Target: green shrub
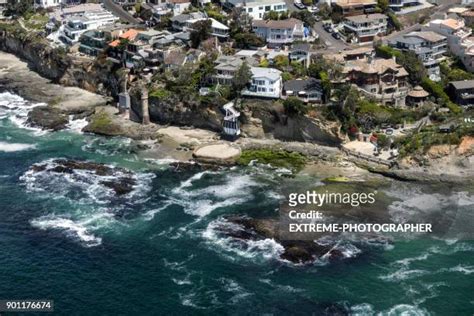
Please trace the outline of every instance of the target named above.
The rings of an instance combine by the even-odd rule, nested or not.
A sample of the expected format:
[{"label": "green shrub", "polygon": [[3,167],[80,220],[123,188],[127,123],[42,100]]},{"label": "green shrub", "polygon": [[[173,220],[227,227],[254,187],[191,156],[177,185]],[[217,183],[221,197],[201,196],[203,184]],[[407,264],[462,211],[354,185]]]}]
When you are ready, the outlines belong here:
[{"label": "green shrub", "polygon": [[283,105],[287,114],[290,115],[302,115],[306,113],[308,109],[304,102],[299,99],[296,97],[291,96],[287,98],[287,99],[283,101]]},{"label": "green shrub", "polygon": [[149,93],[149,96],[152,97],[160,99],[165,99],[171,96],[170,90],[169,92],[168,90],[161,88],[159,88],[154,90]]}]

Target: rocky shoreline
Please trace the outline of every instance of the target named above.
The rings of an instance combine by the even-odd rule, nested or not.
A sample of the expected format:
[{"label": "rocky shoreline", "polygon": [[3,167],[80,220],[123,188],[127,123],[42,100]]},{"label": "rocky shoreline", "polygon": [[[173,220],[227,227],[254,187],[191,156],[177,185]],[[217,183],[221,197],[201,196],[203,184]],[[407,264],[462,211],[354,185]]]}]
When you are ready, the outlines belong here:
[{"label": "rocky shoreline", "polygon": [[[206,146],[215,147],[222,144],[230,149],[235,148],[239,151],[246,150],[263,149],[280,150],[300,153],[314,160],[322,160],[330,162],[336,167],[340,161],[349,161],[337,147],[319,145],[311,142],[291,141],[284,141],[259,134],[259,138],[243,137],[232,143],[222,140],[217,132],[192,128],[183,127],[161,126],[157,124],[144,125],[131,121],[126,117],[119,114],[116,107],[109,105],[112,99],[75,87],[67,87],[53,83],[30,69],[27,64],[15,56],[7,53],[0,52],[0,91],[11,91],[22,96],[31,101],[45,103],[45,106],[35,107],[29,114],[28,123],[33,126],[55,131],[65,128],[71,118],[87,118],[89,123],[82,131],[107,136],[121,136],[141,141],[146,140],[152,141],[151,146],[145,146],[144,156],[150,158],[168,158],[184,161],[199,159],[199,155],[193,155],[196,149],[200,149]],[[461,174],[456,170],[451,173],[440,173],[432,169],[409,168],[397,169],[390,169],[361,162],[360,167],[381,175],[403,181],[434,182],[460,184],[468,182],[474,182],[474,174],[467,169],[465,173]],[[209,156],[202,161],[206,163],[210,162],[227,164],[234,163],[235,159],[222,159],[218,157],[221,150],[217,150],[215,159]],[[264,121],[269,119],[263,117],[253,119],[253,121]],[[248,133],[255,133],[256,126],[254,122],[251,129]]]}]

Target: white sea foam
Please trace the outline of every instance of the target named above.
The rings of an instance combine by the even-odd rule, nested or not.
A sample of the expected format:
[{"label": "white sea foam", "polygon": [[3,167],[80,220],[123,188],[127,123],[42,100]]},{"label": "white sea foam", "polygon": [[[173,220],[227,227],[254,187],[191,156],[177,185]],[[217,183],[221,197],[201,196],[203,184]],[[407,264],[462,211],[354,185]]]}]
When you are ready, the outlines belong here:
[{"label": "white sea foam", "polygon": [[[228,254],[234,254],[242,258],[250,259],[265,260],[275,259],[280,260],[280,256],[284,251],[284,247],[273,239],[267,238],[254,240],[250,239],[244,240],[235,238],[219,233],[223,230],[231,230],[238,231],[244,229],[238,225],[222,219],[218,219],[209,223],[202,236],[211,247],[212,249],[216,249],[216,247]],[[235,258],[227,256],[228,258],[233,259]]]},{"label": "white sea foam", "polygon": [[36,135],[41,135],[47,132],[38,128],[34,128],[27,125],[27,120],[28,114],[33,108],[38,106],[45,105],[44,103],[31,103],[19,96],[8,92],[0,93],[0,108],[1,110],[0,115],[2,119],[8,117],[12,122],[19,127],[30,130],[34,131]]},{"label": "white sea foam", "polygon": [[374,310],[376,309],[370,304],[366,303],[355,305],[350,308],[349,316],[374,316],[372,315],[381,316],[428,316],[430,315],[428,311],[424,309],[414,305],[404,304],[399,304],[392,307],[390,309],[378,312]]},{"label": "white sea foam", "polygon": [[31,144],[11,143],[4,142],[0,141],[0,152],[14,152],[26,150],[35,148],[35,145]]},{"label": "white sea foam", "polygon": [[42,230],[50,230],[48,229],[57,230],[61,230],[66,232],[66,234],[77,238],[81,241],[83,245],[88,247],[97,246],[102,243],[102,239],[92,234],[87,227],[87,224],[93,220],[91,219],[80,222],[76,222],[70,219],[66,218],[50,216],[47,216],[31,220],[31,225],[38,228]]},{"label": "white sea foam", "polygon": [[165,202],[164,205],[158,208],[153,209],[148,211],[144,214],[144,219],[150,221],[148,220],[152,220],[156,214],[169,207],[172,203],[170,202]]},{"label": "white sea foam", "polygon": [[212,185],[203,188],[193,189],[194,185],[200,181],[205,174],[210,174],[209,170],[196,174],[181,183],[180,186],[173,189],[171,199],[177,204],[182,206],[187,214],[203,217],[217,209],[229,206],[241,204],[252,198],[251,193],[251,188],[258,185],[249,175],[241,175],[229,174],[225,176],[225,183]]},{"label": "white sea foam", "polygon": [[136,205],[142,196],[143,198],[151,188],[151,182],[155,175],[148,173],[134,173],[126,174],[124,170],[116,168],[110,165],[106,166],[112,169],[112,175],[97,175],[94,170],[86,170],[74,169],[71,173],[65,172],[53,172],[54,168],[61,167],[60,159],[52,158],[37,164],[37,166],[44,166],[44,170],[39,170],[31,169],[24,173],[19,179],[23,182],[28,190],[32,192],[42,192],[56,198],[66,197],[73,193],[75,197],[74,202],[82,204],[87,204],[91,203],[104,204],[108,203],[116,196],[112,189],[103,184],[103,182],[112,181],[120,181],[121,178],[132,178],[135,182],[131,192],[125,195],[120,198],[132,199]]},{"label": "white sea foam", "polygon": [[448,269],[444,269],[441,271],[453,272],[457,272],[461,273],[465,275],[469,275],[473,273],[474,273],[474,266],[463,265],[461,264],[454,267]]},{"label": "white sea foam", "polygon": [[71,115],[69,117],[69,122],[66,127],[70,130],[78,133],[82,133],[82,129],[89,124],[86,118],[78,119],[74,119],[73,117],[75,116]]},{"label": "white sea foam", "polygon": [[379,278],[386,281],[395,282],[404,281],[410,279],[418,277],[424,275],[428,273],[428,271],[419,269],[416,269],[410,270],[406,268],[402,268],[400,269],[387,275],[382,276]]}]

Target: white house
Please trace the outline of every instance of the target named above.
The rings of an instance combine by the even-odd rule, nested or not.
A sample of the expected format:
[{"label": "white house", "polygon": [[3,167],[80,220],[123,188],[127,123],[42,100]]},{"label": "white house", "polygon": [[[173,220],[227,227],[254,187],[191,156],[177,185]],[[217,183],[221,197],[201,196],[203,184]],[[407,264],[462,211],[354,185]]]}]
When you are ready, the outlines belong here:
[{"label": "white house", "polygon": [[305,36],[304,31],[304,26],[303,22],[297,19],[291,18],[284,20],[257,20],[252,22],[252,26],[253,30],[257,35],[263,39],[271,46],[279,46],[292,43],[296,40],[303,40]]},{"label": "white house", "polygon": [[59,34],[59,38],[66,42],[68,45],[72,45],[78,42],[80,36],[87,31],[99,28],[101,26],[111,24],[118,20],[118,17],[115,16],[108,11],[104,10],[99,10],[101,11],[87,12],[82,15],[71,16],[65,20],[65,24],[60,27]]},{"label": "white house", "polygon": [[52,7],[56,7],[60,5],[62,1],[60,0],[35,0],[34,2],[34,6],[37,7],[48,8]]},{"label": "white house", "polygon": [[170,0],[168,1],[173,10],[173,14],[176,15],[177,15],[181,14],[191,6],[191,1],[189,0]]},{"label": "white house", "polygon": [[249,87],[242,90],[242,95],[249,96],[261,97],[270,98],[280,98],[281,93],[282,85],[281,71],[271,68],[255,67],[251,67],[252,77]]},{"label": "white house", "polygon": [[285,0],[253,0],[248,1],[242,0],[227,0],[226,4],[236,7],[240,7],[254,20],[259,20],[263,19],[265,13],[270,11],[283,12],[288,10]]},{"label": "white house", "polygon": [[196,19],[192,19],[186,20],[184,30],[192,30],[193,28],[193,24],[199,21],[208,20],[212,21],[211,22],[211,35],[221,38],[225,38],[229,37],[229,27],[219,22],[213,18],[198,18]]}]

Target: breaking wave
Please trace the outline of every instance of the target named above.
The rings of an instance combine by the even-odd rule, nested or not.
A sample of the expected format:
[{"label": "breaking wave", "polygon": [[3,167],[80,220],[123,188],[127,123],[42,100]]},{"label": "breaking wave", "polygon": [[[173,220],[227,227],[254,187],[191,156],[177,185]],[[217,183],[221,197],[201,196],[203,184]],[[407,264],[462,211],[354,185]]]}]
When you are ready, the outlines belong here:
[{"label": "breaking wave", "polygon": [[35,132],[35,134],[40,135],[46,133],[46,131],[28,126],[27,122],[28,114],[33,108],[38,106],[45,105],[44,103],[31,103],[19,96],[8,92],[0,93],[0,119],[9,118],[11,122],[18,126],[18,127],[31,130]]},{"label": "breaking wave", "polygon": [[207,174],[214,174],[211,172],[205,171],[196,174],[181,183],[180,186],[172,190],[170,199],[175,203],[182,206],[187,214],[203,217],[220,208],[241,204],[246,202],[252,199],[252,195],[251,188],[259,185],[248,175],[241,175],[229,174],[224,177],[224,181],[220,184],[216,184],[199,188],[199,181]]},{"label": "breaking wave", "polygon": [[31,144],[11,143],[8,143],[0,141],[0,152],[14,152],[32,149],[36,148],[35,147],[35,145]]},{"label": "breaking wave", "polygon": [[280,256],[284,251],[284,247],[273,239],[268,238],[258,240],[234,238],[221,233],[224,231],[232,231],[236,233],[245,229],[241,226],[233,223],[231,223],[224,219],[217,219],[209,223],[202,236],[210,246],[212,249],[216,249],[216,247],[226,253],[228,258],[235,261],[235,257],[229,256],[231,254],[247,259],[262,260],[281,260]]},{"label": "breaking wave", "polygon": [[[42,230],[61,231],[66,235],[79,241],[86,247],[101,245],[102,239],[96,235],[102,233],[103,229],[116,228],[126,223],[122,219],[130,213],[135,216],[137,206],[146,201],[146,194],[150,191],[153,174],[143,173],[134,173],[128,170],[109,165],[70,161],[63,159],[50,159],[34,165],[26,172],[20,178],[27,190],[33,193],[39,193],[37,197],[52,199],[59,199],[68,205],[61,210],[52,212],[31,220],[31,225]],[[153,216],[151,213],[144,216]]]}]

